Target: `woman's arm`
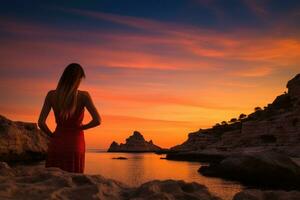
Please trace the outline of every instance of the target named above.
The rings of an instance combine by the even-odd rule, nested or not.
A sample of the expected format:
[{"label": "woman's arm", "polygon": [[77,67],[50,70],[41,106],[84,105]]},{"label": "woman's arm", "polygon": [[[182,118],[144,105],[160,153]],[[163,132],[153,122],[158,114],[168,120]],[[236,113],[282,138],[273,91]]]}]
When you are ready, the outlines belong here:
[{"label": "woman's arm", "polygon": [[50,91],[49,91],[46,96],[38,121],[38,125],[41,130],[51,137],[53,136],[53,134],[49,128],[48,127],[46,123],[46,119],[51,109],[50,96]]},{"label": "woman's arm", "polygon": [[87,92],[85,92],[85,105],[87,109],[91,115],[92,116],[92,120],[88,123],[80,127],[81,130],[84,130],[95,127],[101,124],[101,118],[95,106],[89,93]]}]

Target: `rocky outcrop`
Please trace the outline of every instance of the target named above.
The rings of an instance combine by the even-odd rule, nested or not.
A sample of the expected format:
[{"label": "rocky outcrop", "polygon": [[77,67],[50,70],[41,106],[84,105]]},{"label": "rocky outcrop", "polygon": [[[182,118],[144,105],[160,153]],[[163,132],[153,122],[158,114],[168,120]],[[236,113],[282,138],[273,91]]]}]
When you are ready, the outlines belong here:
[{"label": "rocky outcrop", "polygon": [[125,160],[129,159],[126,157],[113,157],[112,159]]},{"label": "rocky outcrop", "polygon": [[0,195],[1,199],[27,200],[56,199],[74,200],[79,199],[92,200],[134,200],[164,200],[183,199],[206,200],[221,200],[209,193],[206,187],[197,183],[187,183],[183,181],[168,180],[162,181],[155,180],[143,184],[136,188],[132,188],[120,182],[110,179],[105,178],[100,175],[87,175],[75,173],[70,173],[57,168],[45,168],[42,166],[21,166],[14,168],[9,167],[6,163],[0,163]]},{"label": "rocky outcrop", "polygon": [[187,183],[181,180],[180,181],[168,180],[159,181],[155,180],[143,184],[128,196],[129,199],[144,200],[175,200],[179,199],[186,200],[222,200],[219,198],[211,195],[208,191],[206,187],[197,183],[193,182],[191,183]]},{"label": "rocky outcrop", "polygon": [[299,114],[292,112],[285,113],[276,116],[272,119],[267,119],[255,121],[247,121],[242,123],[241,129],[233,131],[228,132],[224,132],[217,142],[213,144],[207,146],[207,148],[216,148],[230,150],[240,148],[257,147],[262,146],[268,148],[272,147],[278,150],[286,153],[292,156],[300,156],[298,153],[300,138],[300,123],[297,122],[300,118]]},{"label": "rocky outcrop", "polygon": [[233,153],[231,153],[215,150],[210,149],[210,150],[193,151],[179,152],[173,152],[171,151],[167,153],[166,158],[166,159],[171,160],[177,160],[190,161],[209,162],[218,162],[224,159]]},{"label": "rocky outcrop", "polygon": [[265,191],[258,190],[252,189],[253,190],[248,189],[250,190],[245,190],[236,194],[233,199],[234,200],[296,200],[300,199],[300,191],[271,191],[273,190]]},{"label": "rocky outcrop", "polygon": [[208,129],[200,129],[199,131],[189,134],[187,141],[170,149],[171,152],[194,152],[196,151],[200,153],[204,150],[209,151],[209,150],[213,151],[217,150],[221,152],[235,152],[239,151],[241,152],[245,149],[257,148],[261,147],[267,149],[275,149],[280,152],[282,152],[294,157],[300,157],[300,149],[299,145],[300,141],[300,73],[287,83],[288,92],[277,97],[273,102],[262,109],[258,108],[246,117],[244,116],[237,120],[236,119],[229,122],[223,122]]},{"label": "rocky outcrop", "polygon": [[247,184],[258,186],[277,188],[294,189],[300,189],[300,166],[298,165],[286,155],[270,151],[263,152],[247,153],[233,155],[226,158],[219,163],[218,164],[214,163],[208,166],[204,166],[200,167],[199,172],[204,175],[211,176],[216,176],[240,181]]},{"label": "rocky outcrop", "polygon": [[144,138],[143,135],[137,131],[134,131],[133,135],[126,139],[126,143],[124,145],[123,143],[119,144],[114,141],[113,141],[108,150],[108,152],[154,152],[162,150],[163,149],[154,144],[153,143],[151,139],[148,143]]},{"label": "rocky outcrop", "polygon": [[300,100],[300,74],[297,75],[287,83],[288,92],[291,96],[293,98]]},{"label": "rocky outcrop", "polygon": [[203,149],[207,147],[208,145],[213,144],[218,141],[218,137],[216,135],[209,133],[211,132],[206,132],[200,129],[199,131],[191,133],[188,135],[188,139],[183,144],[175,146],[170,149],[173,151],[195,151]]},{"label": "rocky outcrop", "polygon": [[20,161],[37,160],[45,158],[47,151],[49,140],[50,137],[40,130],[38,128],[36,123],[30,123],[26,122],[14,121],[10,120],[5,117],[0,115],[0,161]]}]

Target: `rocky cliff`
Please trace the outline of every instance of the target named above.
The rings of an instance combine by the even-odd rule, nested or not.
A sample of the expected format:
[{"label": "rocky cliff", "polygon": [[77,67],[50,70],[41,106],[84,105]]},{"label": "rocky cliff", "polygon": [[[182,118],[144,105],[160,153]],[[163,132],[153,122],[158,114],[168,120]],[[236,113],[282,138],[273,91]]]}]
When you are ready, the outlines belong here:
[{"label": "rocky cliff", "polygon": [[218,124],[208,129],[200,129],[199,131],[189,134],[188,139],[183,144],[172,147],[171,150],[176,152],[201,151],[211,149],[222,151],[242,151],[246,149],[258,150],[261,149],[274,149],[286,153],[291,156],[300,156],[300,73],[287,83],[288,92],[277,97],[274,101],[263,108],[256,108],[255,111],[247,116],[243,116],[238,119],[232,120]]},{"label": "rocky cliff", "polygon": [[36,123],[23,122],[10,120],[5,117],[0,115],[0,161],[18,161],[33,160],[37,160],[45,158],[47,151],[48,146],[49,138],[45,133],[38,129]]},{"label": "rocky cliff", "polygon": [[151,139],[148,143],[144,138],[143,135],[137,131],[134,131],[133,135],[126,139],[126,143],[124,145],[123,143],[119,144],[117,142],[113,141],[108,150],[108,152],[155,152],[163,149],[160,148],[160,147],[154,144],[153,143]]}]

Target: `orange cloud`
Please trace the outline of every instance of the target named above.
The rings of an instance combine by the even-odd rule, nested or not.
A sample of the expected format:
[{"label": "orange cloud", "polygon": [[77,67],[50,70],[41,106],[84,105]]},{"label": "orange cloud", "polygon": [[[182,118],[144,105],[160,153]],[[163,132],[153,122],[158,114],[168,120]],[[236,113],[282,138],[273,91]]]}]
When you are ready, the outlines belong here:
[{"label": "orange cloud", "polygon": [[[258,30],[233,30],[229,32],[220,32],[216,30],[202,29],[197,27],[132,17],[78,10],[69,11],[84,16],[140,29],[144,32],[126,32],[96,28],[92,30],[71,30],[9,19],[0,19],[0,27],[10,36],[1,38],[0,55],[1,62],[0,67],[0,92],[5,95],[0,101],[0,107],[1,113],[15,120],[36,121],[47,91],[55,87],[63,69],[70,62],[80,62],[87,71],[87,78],[82,84],[81,89],[90,91],[94,100],[104,119],[103,126],[87,132],[87,142],[90,147],[99,147],[106,148],[112,140],[123,141],[133,130],[137,129],[162,146],[167,147],[180,143],[185,139],[187,133],[239,115],[241,113],[249,113],[256,106],[264,106],[285,90],[285,82],[297,72],[300,61],[300,38],[276,35],[269,37],[272,31],[263,33]],[[50,116],[49,122],[51,126],[55,127],[54,118]]]},{"label": "orange cloud", "polygon": [[[167,41],[176,45],[185,50],[200,56],[218,58],[249,61],[265,61],[276,62],[291,59],[299,61],[299,50],[300,46],[299,44],[300,40],[297,38],[291,38],[287,39],[284,37],[276,37],[271,39],[265,34],[271,34],[272,30],[259,37],[257,33],[251,37],[245,30],[231,34],[229,33],[219,33],[219,32],[207,29],[201,29],[197,27],[183,25],[166,22],[162,22],[146,19],[127,16],[121,16],[113,14],[74,9],[72,9],[67,11],[102,20],[105,20],[153,32],[158,32],[162,33],[162,36],[165,40],[165,35],[169,35]],[[251,8],[258,11],[259,10],[263,11],[263,9],[256,4],[251,3]],[[146,38],[150,41],[153,36]]]},{"label": "orange cloud", "polygon": [[241,70],[234,72],[236,71],[231,72],[232,75],[242,77],[261,77],[269,75],[275,70],[270,67],[261,66],[261,67],[258,66],[257,68],[253,68]]}]

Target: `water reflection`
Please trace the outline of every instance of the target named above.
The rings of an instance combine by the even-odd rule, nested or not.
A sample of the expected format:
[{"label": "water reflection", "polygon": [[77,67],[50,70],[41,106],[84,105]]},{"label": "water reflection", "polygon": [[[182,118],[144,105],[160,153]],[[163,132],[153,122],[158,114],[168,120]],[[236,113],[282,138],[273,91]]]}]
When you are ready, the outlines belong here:
[{"label": "water reflection", "polygon": [[[201,164],[196,162],[172,161],[160,159],[160,155],[149,153],[132,154],[130,153],[117,153],[95,152],[87,152],[86,155],[85,166],[85,174],[100,174],[108,178],[112,178],[123,182],[131,186],[137,186],[145,182],[155,179],[163,180],[164,179],[181,179],[190,182],[194,181],[207,186],[211,192],[224,199],[225,200],[231,200],[233,195],[243,189],[243,186],[235,182],[221,180],[223,179],[205,177],[197,172]],[[126,160],[111,159],[114,157],[124,157],[129,158]]]}]

